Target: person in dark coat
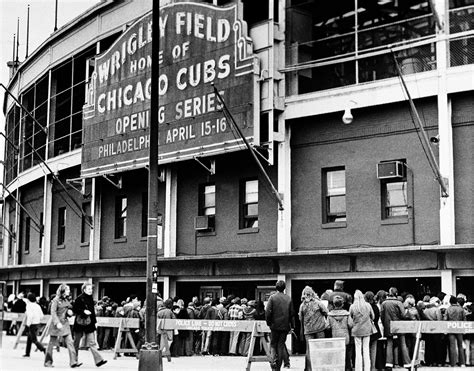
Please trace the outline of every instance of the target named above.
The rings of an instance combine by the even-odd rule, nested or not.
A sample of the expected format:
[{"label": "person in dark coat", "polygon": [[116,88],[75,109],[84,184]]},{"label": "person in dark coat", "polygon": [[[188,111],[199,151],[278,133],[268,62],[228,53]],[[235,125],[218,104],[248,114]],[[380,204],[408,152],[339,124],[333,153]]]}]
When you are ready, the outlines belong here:
[{"label": "person in dark coat", "polygon": [[376,333],[371,334],[369,347],[370,349],[370,353],[371,369],[374,370],[376,369],[377,347],[377,343],[381,336],[381,331],[379,326],[380,312],[379,308],[375,302],[375,294],[371,291],[367,291],[364,295],[365,300],[369,303],[374,313],[374,318],[373,322],[377,331]]},{"label": "person in dark coat", "polygon": [[96,323],[97,323],[94,306],[94,301],[92,296],[93,286],[90,282],[85,282],[82,286],[82,294],[77,297],[73,306],[73,311],[76,317],[75,318],[73,329],[74,335],[74,347],[78,355],[80,342],[83,335],[86,339],[86,345],[90,350],[93,356],[96,366],[99,367],[108,362],[101,355],[98,350],[98,347],[95,339]]},{"label": "person in dark coat", "polygon": [[285,351],[285,342],[288,334],[294,327],[295,322],[294,321],[295,313],[292,301],[290,297],[284,293],[286,286],[284,281],[279,280],[276,284],[276,288],[277,292],[270,296],[270,297],[265,310],[265,317],[267,324],[271,330],[271,364],[272,370],[280,371],[283,360],[283,355]]},{"label": "person in dark coat", "polygon": [[398,341],[399,348],[401,348],[402,355],[401,366],[405,364],[409,364],[410,360],[406,346],[404,335],[399,334],[397,339],[391,331],[390,326],[391,321],[400,321],[405,319],[405,309],[402,303],[397,299],[398,291],[396,287],[390,287],[387,299],[382,304],[380,314],[384,330],[384,334],[387,339],[386,356],[386,368],[390,369],[394,367],[394,360],[396,359],[394,355],[394,343]]},{"label": "person in dark coat", "polygon": [[[20,292],[16,298],[12,303],[11,310],[12,313],[25,313],[26,309],[26,303],[24,300],[24,293]],[[12,321],[9,329],[9,333],[13,335],[16,335],[18,331],[18,325],[17,321]]]},{"label": "person in dark coat", "polygon": [[329,311],[333,309],[334,309],[334,299],[337,295],[338,296],[342,297],[344,304],[343,309],[348,310],[353,301],[352,296],[348,293],[344,291],[344,281],[340,280],[336,280],[334,284],[334,290],[329,294],[328,301],[328,309]]}]

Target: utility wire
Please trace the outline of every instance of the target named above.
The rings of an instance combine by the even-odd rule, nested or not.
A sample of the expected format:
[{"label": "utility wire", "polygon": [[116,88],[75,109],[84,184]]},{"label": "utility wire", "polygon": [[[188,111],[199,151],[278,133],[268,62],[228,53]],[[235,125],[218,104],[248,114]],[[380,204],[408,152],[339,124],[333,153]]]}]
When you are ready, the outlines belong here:
[{"label": "utility wire", "polygon": [[8,232],[9,236],[14,240],[16,241],[16,236],[14,232],[13,232],[2,223],[0,223],[0,225],[4,230]]},{"label": "utility wire", "polygon": [[[42,157],[34,147],[28,142],[27,142],[36,155],[43,165],[47,168],[53,179],[57,181],[61,187],[66,193],[77,208],[81,212],[78,213],[59,191],[58,194],[64,201],[71,209],[76,215],[84,219],[91,229],[93,229],[93,225],[89,220],[89,216],[88,216],[70,193],[64,184],[48,165]],[[46,173],[43,168],[43,172],[47,175]]]},{"label": "utility wire", "polygon": [[430,146],[428,137],[422,123],[415,105],[407,87],[393,49],[390,49],[394,60],[398,75],[400,79],[403,88],[408,98],[411,110],[412,120],[419,138],[426,157],[434,174],[436,179],[441,187],[442,191],[442,197],[449,197],[448,189],[446,185],[436,160],[433,152]]},{"label": "utility wire", "polygon": [[270,186],[273,194],[277,200],[279,205],[279,209],[282,210],[284,209],[282,200],[280,195],[274,186],[272,182],[255,153],[255,149],[251,146],[247,139],[243,134],[226,105],[225,102],[214,84],[213,83],[213,88],[215,93],[222,105],[224,113],[229,121],[233,126],[241,138],[244,142],[247,148],[251,154],[259,169],[262,174],[267,182]]},{"label": "utility wire", "polygon": [[47,128],[40,124],[39,122],[26,108],[9,90],[9,89],[5,87],[6,86],[2,84],[4,83],[0,83],[0,86],[4,88],[8,95],[10,95],[15,102],[23,109],[26,113],[42,130],[46,135],[48,133]]},{"label": "utility wire", "polygon": [[35,225],[38,229],[35,229],[41,234],[39,235],[43,235],[43,230],[44,228],[42,224],[36,221],[35,220],[35,219],[26,208],[24,205],[22,205],[18,199],[2,184],[3,189],[7,191],[7,192],[10,196],[20,207],[30,218]]},{"label": "utility wire", "polygon": [[[43,165],[48,169],[54,180],[56,180],[60,185],[80,212],[75,211],[71,204],[59,193],[61,197],[76,215],[84,219],[91,229],[93,229],[93,224],[89,221],[89,217],[69,192],[64,184],[48,165],[42,157],[29,141],[25,141],[30,147],[34,152]],[[33,117],[33,116],[4,85],[0,82],[0,86],[4,88],[4,89],[26,113],[46,134],[48,133],[47,129],[40,124],[37,119]]]}]

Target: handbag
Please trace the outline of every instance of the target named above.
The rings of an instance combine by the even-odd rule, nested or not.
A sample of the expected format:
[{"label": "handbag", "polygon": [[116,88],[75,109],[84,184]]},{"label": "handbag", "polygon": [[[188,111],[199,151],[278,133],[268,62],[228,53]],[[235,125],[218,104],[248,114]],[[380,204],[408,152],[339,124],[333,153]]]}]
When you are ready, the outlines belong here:
[{"label": "handbag", "polygon": [[371,324],[371,334],[375,334],[379,332],[378,331],[373,320],[372,319],[370,320]]},{"label": "handbag", "polygon": [[81,315],[76,317],[76,323],[81,326],[86,326],[90,324],[91,324],[91,317],[89,315],[85,316],[84,316]]}]

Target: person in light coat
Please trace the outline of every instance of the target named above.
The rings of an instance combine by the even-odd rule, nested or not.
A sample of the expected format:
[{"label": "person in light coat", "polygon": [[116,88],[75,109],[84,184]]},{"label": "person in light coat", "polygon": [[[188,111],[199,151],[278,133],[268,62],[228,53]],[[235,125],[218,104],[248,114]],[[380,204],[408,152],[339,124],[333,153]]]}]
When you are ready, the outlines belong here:
[{"label": "person in light coat", "polygon": [[353,324],[352,331],[352,336],[354,337],[356,354],[355,359],[355,371],[370,371],[371,367],[370,356],[370,336],[372,333],[372,322],[375,317],[374,312],[370,304],[366,302],[363,294],[360,290],[356,290],[354,296],[354,302],[349,309],[349,314]]},{"label": "person in light coat", "polygon": [[71,368],[75,368],[80,366],[83,364],[77,362],[77,354],[75,350],[68,318],[73,315],[72,309],[72,305],[69,299],[70,291],[69,285],[61,284],[57,290],[56,295],[52,302],[51,309],[51,322],[49,330],[50,340],[46,352],[44,364],[45,367],[53,367],[53,347],[58,345],[58,338],[62,337],[67,347],[69,355],[69,363]]},{"label": "person in light coat", "polygon": [[38,349],[39,350],[44,353],[45,349],[43,345],[37,340],[37,332],[40,325],[43,314],[42,310],[38,303],[36,303],[36,295],[30,292],[27,296],[28,300],[26,304],[26,324],[28,331],[28,335],[25,354],[24,353],[23,357],[30,357],[31,345],[35,344]]},{"label": "person in light coat", "polygon": [[326,321],[328,311],[326,307],[319,299],[314,291],[310,286],[306,286],[303,290],[301,298],[302,302],[300,306],[298,315],[301,323],[301,337],[304,337],[306,341],[305,371],[311,371],[312,367],[311,366],[309,351],[309,340],[323,338],[325,337]]}]

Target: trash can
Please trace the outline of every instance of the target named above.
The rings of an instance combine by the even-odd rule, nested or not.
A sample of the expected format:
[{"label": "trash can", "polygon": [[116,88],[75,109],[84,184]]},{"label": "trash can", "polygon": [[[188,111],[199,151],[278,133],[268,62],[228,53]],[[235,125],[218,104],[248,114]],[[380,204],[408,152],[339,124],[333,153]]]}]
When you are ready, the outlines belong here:
[{"label": "trash can", "polygon": [[311,363],[312,371],[345,371],[345,338],[324,338],[322,339],[312,339],[308,341],[309,353]]}]

